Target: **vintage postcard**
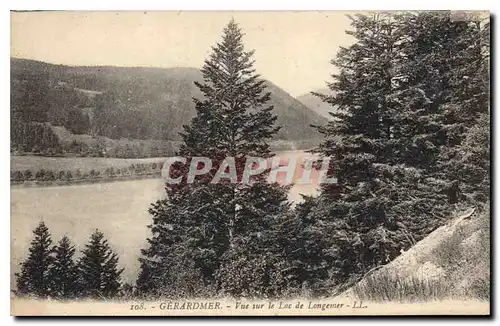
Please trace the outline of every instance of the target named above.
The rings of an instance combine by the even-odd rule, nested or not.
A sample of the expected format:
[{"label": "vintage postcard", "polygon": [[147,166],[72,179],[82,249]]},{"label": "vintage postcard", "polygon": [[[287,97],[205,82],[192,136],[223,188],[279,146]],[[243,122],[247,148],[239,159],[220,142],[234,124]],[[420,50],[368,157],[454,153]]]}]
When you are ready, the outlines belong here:
[{"label": "vintage postcard", "polygon": [[339,11],[224,12],[12,11],[11,16],[10,102],[11,208],[11,314],[17,316],[80,315],[183,316],[490,315],[490,12],[426,11],[343,12]]}]

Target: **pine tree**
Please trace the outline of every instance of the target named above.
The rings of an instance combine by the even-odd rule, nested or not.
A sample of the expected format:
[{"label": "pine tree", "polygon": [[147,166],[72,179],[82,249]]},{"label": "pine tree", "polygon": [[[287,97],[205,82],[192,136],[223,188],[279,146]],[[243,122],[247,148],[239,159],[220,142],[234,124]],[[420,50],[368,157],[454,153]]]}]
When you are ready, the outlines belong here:
[{"label": "pine tree", "polygon": [[20,274],[16,273],[17,283],[17,293],[20,295],[32,295],[40,297],[46,297],[50,295],[51,291],[50,285],[49,270],[53,261],[51,244],[52,242],[49,230],[42,221],[33,232],[34,238],[31,242],[31,246],[29,249],[29,257],[21,264],[22,268]]},{"label": "pine tree", "polygon": [[282,235],[277,237],[284,244],[280,245],[291,253],[287,255],[287,259],[291,262],[295,269],[293,273],[300,284],[303,292],[301,294],[307,293],[314,296],[323,296],[329,294],[331,290],[331,285],[328,281],[329,277],[329,263],[331,263],[331,255],[328,250],[330,243],[330,234],[325,233],[325,228],[321,220],[315,220],[311,213],[316,207],[318,203],[317,198],[309,196],[303,196],[303,201],[297,204],[295,208],[295,216],[288,221],[288,228],[293,227],[293,231],[288,231],[286,225],[278,228]]},{"label": "pine tree", "polygon": [[325,140],[319,146],[318,150],[323,156],[335,158],[334,174],[338,180],[338,184],[323,186],[322,193],[308,217],[312,224],[309,229],[323,234],[326,255],[322,257],[324,269],[326,266],[337,283],[341,284],[366,272],[375,265],[386,263],[399,254],[399,246],[405,238],[393,235],[397,221],[396,216],[391,215],[388,208],[393,202],[390,190],[391,184],[384,175],[385,171],[391,163],[392,132],[393,128],[391,114],[396,104],[389,97],[394,91],[393,78],[394,60],[398,52],[398,39],[396,22],[390,15],[375,14],[373,15],[357,15],[351,18],[354,31],[348,31],[356,40],[352,46],[341,49],[333,63],[340,71],[329,85],[335,96],[321,96],[326,102],[339,107],[339,112],[333,115],[338,119],[319,129],[325,136]]},{"label": "pine tree", "polygon": [[[149,240],[150,247],[143,252],[144,257],[141,262],[145,276],[145,270],[157,284],[156,288],[164,288],[172,285],[171,277],[185,274],[196,280],[191,282],[184,278],[186,285],[182,291],[198,291],[189,284],[194,284],[200,288],[219,287],[223,292],[230,289],[233,278],[228,278],[216,273],[220,268],[229,274],[235,260],[250,261],[258,258],[265,249],[264,239],[271,225],[279,215],[288,210],[285,188],[264,182],[265,172],[252,186],[227,182],[209,183],[226,157],[234,157],[239,178],[246,158],[251,156],[266,158],[272,156],[267,141],[280,129],[275,126],[276,116],[272,114],[273,106],[266,106],[271,94],[265,91],[266,85],[253,70],[252,51],[246,53],[242,41],[243,34],[235,22],[231,21],[224,30],[222,42],[212,48],[213,52],[201,70],[205,82],[196,84],[205,97],[195,100],[197,115],[182,133],[183,143],[178,154],[187,159],[186,167],[194,156],[209,157],[214,162],[210,172],[196,179],[194,183],[167,186],[168,200],[159,202],[151,208],[150,212],[153,217],[152,231],[153,235]],[[250,252],[243,248],[250,242],[255,250]],[[176,282],[177,286],[182,286],[183,282]]]},{"label": "pine tree", "polygon": [[[464,141],[468,129],[474,126],[480,116],[488,112],[489,86],[489,74],[487,60],[489,53],[489,44],[483,33],[489,26],[480,21],[454,18],[452,12],[424,12],[416,14],[406,14],[401,16],[401,31],[407,36],[401,44],[404,62],[399,74],[405,78],[399,82],[402,90],[395,97],[401,103],[406,103],[406,109],[395,116],[408,126],[400,131],[403,149],[406,153],[405,160],[410,161],[416,168],[425,169],[428,183],[433,187],[433,192],[445,195],[449,204],[455,204],[463,200],[465,196],[461,178],[462,173],[452,174],[456,160],[460,160],[459,146]],[[413,146],[413,150],[404,150]]]},{"label": "pine tree", "polygon": [[459,54],[454,57],[456,62],[451,69],[451,94],[448,102],[444,107],[444,113],[440,116],[442,123],[446,126],[447,136],[447,141],[440,154],[435,176],[444,180],[449,187],[443,187],[452,201],[459,204],[474,205],[488,201],[489,193],[489,133],[490,92],[489,53],[490,44],[489,22],[478,17],[468,17],[472,19],[448,22],[460,28],[456,43],[452,49]]},{"label": "pine tree", "polygon": [[58,245],[53,248],[55,254],[52,266],[50,268],[49,272],[51,283],[51,295],[57,298],[64,299],[74,298],[78,294],[77,271],[76,265],[73,259],[75,248],[67,236],[65,236],[59,241]]},{"label": "pine tree", "polygon": [[[455,186],[449,169],[444,169],[443,158],[461,143],[467,125],[488,108],[483,105],[477,106],[484,94],[484,90],[477,92],[476,83],[462,82],[471,79],[474,70],[469,63],[481,61],[476,43],[469,40],[479,37],[477,23],[452,20],[447,12],[412,14],[357,15],[351,20],[355,31],[349,32],[356,40],[352,46],[341,49],[333,63],[340,71],[329,86],[334,96],[319,95],[324,101],[339,108],[336,118],[325,127],[318,128],[326,137],[317,150],[324,156],[336,158],[334,173],[339,183],[322,187],[322,193],[308,215],[312,223],[309,230],[317,230],[323,234],[325,253],[321,258],[338,285],[354,280],[374,267],[387,263],[448,219],[454,201],[452,192]],[[473,99],[475,105],[465,105],[463,114],[458,112],[459,103]],[[466,53],[470,54],[469,60],[461,58]]]},{"label": "pine tree", "polygon": [[481,206],[480,203],[487,203],[490,198],[490,120],[489,115],[483,114],[477,120],[476,124],[468,130],[464,140],[456,149],[454,157],[449,161],[444,163],[448,169],[447,174],[451,180],[459,180],[460,184],[460,198],[465,198],[464,202],[470,205],[474,205]]},{"label": "pine tree", "polygon": [[83,255],[79,261],[78,265],[79,279],[81,289],[83,296],[90,297],[95,299],[106,298],[113,298],[119,293],[121,285],[120,278],[123,269],[118,269],[118,255],[112,251],[102,232],[96,230],[91,236],[89,243],[86,245],[86,249],[82,251]]}]

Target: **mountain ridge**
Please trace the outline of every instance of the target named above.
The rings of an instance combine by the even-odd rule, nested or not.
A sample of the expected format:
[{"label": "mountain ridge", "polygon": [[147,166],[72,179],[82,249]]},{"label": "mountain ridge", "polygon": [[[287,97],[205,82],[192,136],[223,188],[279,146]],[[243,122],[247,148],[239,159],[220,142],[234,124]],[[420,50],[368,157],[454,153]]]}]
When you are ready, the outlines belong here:
[{"label": "mountain ridge", "polygon": [[[189,124],[195,113],[193,98],[201,98],[202,94],[194,84],[194,81],[203,81],[200,69],[192,67],[126,67],[103,65],[105,66],[72,66],[48,63],[31,59],[11,58],[11,91],[21,93],[20,85],[35,79],[44,87],[48,84],[49,91],[64,89],[61,97],[46,101],[50,117],[59,115],[70,106],[85,108],[91,119],[95,117],[96,107],[102,107],[107,125],[114,123],[113,127],[105,126],[104,131],[92,125],[92,132],[111,138],[127,137],[141,139],[153,139],[178,140],[183,125]],[[283,127],[275,139],[284,140],[297,140],[320,139],[320,134],[310,126],[325,123],[323,118],[298,101],[274,83],[266,80],[267,90],[272,93],[269,105],[274,105],[274,112],[278,117],[277,124]],[[58,109],[54,108],[54,101],[59,101],[63,97],[78,97],[82,91],[87,98],[62,103]],[[58,117],[48,121],[56,125],[65,117]],[[10,105],[15,109],[16,101]]]},{"label": "mountain ridge", "polygon": [[[327,103],[323,102],[320,98],[312,94],[312,92],[310,92],[298,96],[295,98],[307,107],[319,115],[330,120],[334,118],[328,113],[337,111],[332,106]],[[318,89],[313,91],[315,93],[323,94],[328,95],[332,95],[331,90],[327,88]]]}]

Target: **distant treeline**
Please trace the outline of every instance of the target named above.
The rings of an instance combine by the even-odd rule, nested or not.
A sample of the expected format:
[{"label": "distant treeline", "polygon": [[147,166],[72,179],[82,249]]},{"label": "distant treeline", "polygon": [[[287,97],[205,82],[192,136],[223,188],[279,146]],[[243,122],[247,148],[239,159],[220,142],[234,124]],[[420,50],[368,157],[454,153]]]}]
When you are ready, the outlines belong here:
[{"label": "distant treeline", "polygon": [[90,114],[83,109],[93,105],[93,98],[88,96],[72,87],[60,82],[45,70],[29,69],[16,69],[14,66],[11,70],[11,115],[12,127],[21,122],[49,122],[53,125],[63,126],[75,134],[82,134],[90,132]]},{"label": "distant treeline", "polygon": [[174,146],[172,143],[168,142],[149,140],[136,140],[122,139],[116,140],[101,137],[86,141],[74,139],[72,141],[64,143],[63,148],[66,153],[73,153],[79,156],[85,157],[89,156],[94,157],[131,158],[137,158],[160,157],[169,156],[174,153]]},{"label": "distant treeline", "polygon": [[[75,134],[89,134],[116,139],[124,138],[166,140],[179,139],[178,131],[184,122],[180,116],[192,111],[191,105],[191,92],[196,89],[192,81],[199,73],[194,69],[172,76],[159,69],[124,70],[109,68],[94,69],[83,67],[77,68],[52,65],[36,61],[13,59],[11,66],[11,114],[13,123],[20,122],[46,122],[56,126],[62,126]],[[174,114],[167,114],[166,110],[179,110]]]},{"label": "distant treeline", "polygon": [[42,169],[35,171],[28,169],[23,171],[17,170],[11,171],[10,179],[12,184],[20,184],[33,181],[38,182],[54,182],[58,181],[69,182],[75,182],[89,180],[106,180],[116,178],[125,178],[139,176],[148,176],[159,175],[161,171],[161,163],[152,162],[147,164],[141,163],[133,164],[128,167],[118,168],[120,167],[109,167],[102,171],[92,169],[88,172],[81,172],[79,168],[74,172],[67,170],[54,171],[50,170]]},{"label": "distant treeline", "polygon": [[31,153],[40,154],[46,156],[52,156],[61,155],[63,152],[63,148],[60,143],[58,138],[49,126],[42,123],[25,122],[21,120],[13,120],[11,124],[11,149],[19,153]]},{"label": "distant treeline", "polygon": [[[99,67],[75,67],[56,65],[31,60],[11,58],[11,115],[12,127],[19,122],[32,123],[47,123],[54,127],[63,127],[75,135],[89,135],[114,139],[126,139],[168,141],[179,141],[183,126],[189,124],[196,112],[192,98],[202,95],[193,82],[202,80],[202,75],[197,68],[173,68],[167,69],[151,68]],[[275,107],[278,117],[278,125],[283,126],[274,139],[299,141],[305,139],[320,139],[320,134],[310,126],[324,124],[324,119],[295,99],[285,91],[267,81],[272,96],[270,104]],[[12,146],[17,150],[18,142],[13,142]]]},{"label": "distant treeline", "polygon": [[68,155],[86,157],[140,158],[155,157],[162,157],[171,155],[174,151],[174,144],[168,141],[125,139],[111,139],[103,137],[94,137],[87,135],[74,135],[65,130],[66,135],[58,136],[51,124],[44,123],[16,121],[12,123],[11,136],[11,152],[17,155],[63,156]]},{"label": "distant treeline", "polygon": [[[179,126],[178,122],[165,123],[160,109],[150,114],[148,110],[140,109],[136,99],[147,100],[135,93],[131,95],[128,83],[115,85],[112,90],[106,93],[78,88],[70,84],[65,80],[71,80],[71,75],[67,75],[56,69],[46,69],[33,63],[28,69],[17,66],[15,61],[11,71],[11,150],[48,156],[72,153],[88,156],[105,156],[103,152],[89,144],[82,143],[63,145],[64,139],[58,139],[51,130],[51,126],[63,127],[75,135],[92,135],[96,138],[105,137],[112,139],[157,140],[166,140],[178,138],[177,132],[173,132],[174,126]],[[119,146],[110,149],[105,153],[110,157],[125,157],[130,158],[155,156],[155,152],[161,149],[149,148],[145,150],[134,148],[131,140],[130,148]],[[86,79],[75,78],[84,88],[86,82],[90,83],[89,87],[94,85]],[[122,98],[134,99],[123,103]]]},{"label": "distant treeline", "polygon": [[[149,140],[127,139],[112,139],[105,137],[93,137],[89,135],[78,135],[72,134],[66,129],[58,127],[54,127],[47,123],[15,121],[12,123],[11,138],[11,152],[16,155],[64,156],[68,155],[84,157],[134,158],[164,157],[173,155],[177,147],[177,142],[173,141]],[[278,140],[270,142],[271,150],[276,151],[307,149],[313,148],[318,145],[318,141],[314,138],[309,140],[294,141]]]}]

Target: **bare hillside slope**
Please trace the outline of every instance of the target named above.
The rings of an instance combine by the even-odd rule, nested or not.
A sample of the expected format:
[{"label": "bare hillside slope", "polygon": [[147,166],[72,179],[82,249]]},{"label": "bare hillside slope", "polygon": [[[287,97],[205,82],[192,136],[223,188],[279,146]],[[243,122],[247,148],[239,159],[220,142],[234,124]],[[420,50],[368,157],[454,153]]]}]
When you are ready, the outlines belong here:
[{"label": "bare hillside slope", "polygon": [[469,209],[459,214],[447,224],[437,229],[400,256],[390,263],[368,273],[358,284],[346,291],[343,295],[369,301],[416,302],[447,299],[476,300],[489,300],[490,294],[490,222],[489,207],[481,209]]}]

